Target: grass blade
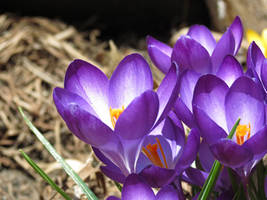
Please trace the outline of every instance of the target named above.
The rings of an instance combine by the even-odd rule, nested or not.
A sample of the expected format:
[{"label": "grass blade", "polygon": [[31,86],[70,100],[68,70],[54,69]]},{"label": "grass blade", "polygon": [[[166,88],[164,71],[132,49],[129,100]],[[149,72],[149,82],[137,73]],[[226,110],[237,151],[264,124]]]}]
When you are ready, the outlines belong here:
[{"label": "grass blade", "polygon": [[40,141],[54,158],[60,163],[62,167],[65,171],[74,181],[82,190],[89,200],[98,200],[98,199],[95,195],[87,186],[84,182],[78,175],[65,161],[56,151],[53,147],[49,142],[42,134],[31,122],[24,113],[21,107],[19,107],[19,110],[26,123],[32,131]]},{"label": "grass blade", "polygon": [[[209,196],[212,191],[213,188],[216,182],[220,172],[222,168],[222,164],[220,164],[218,160],[215,160],[213,164],[212,168],[207,179],[206,180],[198,197],[198,200],[204,200],[208,199]],[[232,129],[228,136],[229,139],[233,139],[232,138],[235,132],[238,125],[239,125],[240,119],[238,119]]]},{"label": "grass blade", "polygon": [[42,170],[28,155],[22,150],[20,150],[21,153],[24,158],[35,171],[54,189],[60,194],[61,194],[61,196],[67,200],[71,200],[71,199],[57,184]]}]

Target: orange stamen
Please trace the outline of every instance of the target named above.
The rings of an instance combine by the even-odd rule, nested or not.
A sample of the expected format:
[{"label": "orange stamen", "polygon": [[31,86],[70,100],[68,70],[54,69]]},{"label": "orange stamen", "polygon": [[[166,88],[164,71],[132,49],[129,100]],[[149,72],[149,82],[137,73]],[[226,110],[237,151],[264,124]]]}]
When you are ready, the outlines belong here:
[{"label": "orange stamen", "polygon": [[168,168],[168,167],[165,155],[163,151],[163,149],[158,138],[156,138],[157,143],[160,149],[164,162],[166,168]]},{"label": "orange stamen", "polygon": [[117,119],[118,121],[119,116],[121,115],[124,110],[124,106],[122,106],[121,110],[120,108],[118,109],[112,109],[110,106],[110,113],[111,121],[114,129]]},{"label": "orange stamen", "polygon": [[157,143],[153,144],[149,144],[145,147],[142,148],[142,149],[144,153],[153,164],[155,165],[163,168],[164,166],[161,160],[157,150],[159,146],[159,148],[161,153],[164,161],[165,167],[165,168],[169,168],[168,167],[165,155],[163,151],[163,149],[158,138],[156,138]]},{"label": "orange stamen", "polygon": [[247,138],[248,140],[250,138],[251,130],[250,122],[248,126],[246,125],[238,125],[238,126],[236,130],[236,136],[237,142],[240,146],[241,145],[245,142],[245,137],[247,134]]}]

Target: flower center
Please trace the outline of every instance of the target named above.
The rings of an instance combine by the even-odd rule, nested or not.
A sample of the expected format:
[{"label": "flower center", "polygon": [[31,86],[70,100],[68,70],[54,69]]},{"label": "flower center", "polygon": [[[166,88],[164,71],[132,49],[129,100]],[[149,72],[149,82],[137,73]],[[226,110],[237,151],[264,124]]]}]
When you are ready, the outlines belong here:
[{"label": "flower center", "polygon": [[241,145],[245,142],[245,137],[247,134],[247,139],[251,138],[250,137],[251,127],[249,122],[249,125],[238,125],[237,129],[236,130],[236,139],[238,144]]},{"label": "flower center", "polygon": [[[142,148],[143,152],[152,163],[157,166],[164,168],[168,168],[168,167],[165,155],[163,151],[163,149],[158,138],[156,138],[156,141],[158,141],[154,144],[149,144],[145,147]],[[162,156],[164,162],[164,166],[161,160],[157,150],[159,147],[160,151],[160,152]]]},{"label": "flower center", "polygon": [[121,115],[124,110],[124,106],[121,107],[123,108],[112,109],[110,106],[110,113],[111,121],[114,129],[117,119],[118,121],[119,116]]}]

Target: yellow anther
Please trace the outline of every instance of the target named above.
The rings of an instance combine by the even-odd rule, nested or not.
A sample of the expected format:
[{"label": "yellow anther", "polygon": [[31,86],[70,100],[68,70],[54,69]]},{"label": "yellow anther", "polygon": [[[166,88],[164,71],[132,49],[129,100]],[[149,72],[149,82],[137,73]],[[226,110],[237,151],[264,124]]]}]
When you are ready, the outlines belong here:
[{"label": "yellow anther", "polygon": [[164,166],[161,160],[157,150],[159,146],[160,151],[164,161],[165,167],[165,168],[169,168],[168,167],[165,155],[163,151],[163,149],[158,138],[156,138],[157,143],[153,144],[149,144],[145,147],[142,148],[142,149],[144,153],[151,162],[155,165],[163,168]]},{"label": "yellow anther", "polygon": [[246,125],[238,125],[238,126],[236,130],[236,136],[237,142],[240,146],[241,145],[245,142],[245,137],[247,134],[247,138],[248,140],[250,138],[251,130],[250,122],[248,126]]},{"label": "yellow anther", "polygon": [[112,109],[110,106],[110,113],[111,121],[114,129],[117,119],[118,121],[119,116],[121,115],[124,110],[124,106],[122,106],[121,110],[120,108],[116,109]]}]

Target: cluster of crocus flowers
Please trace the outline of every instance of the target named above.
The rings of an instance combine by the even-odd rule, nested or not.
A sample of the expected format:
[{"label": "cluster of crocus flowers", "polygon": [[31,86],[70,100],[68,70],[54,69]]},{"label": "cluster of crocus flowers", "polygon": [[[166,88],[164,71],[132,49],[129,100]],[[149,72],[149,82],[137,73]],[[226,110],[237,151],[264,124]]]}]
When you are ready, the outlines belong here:
[{"label": "cluster of crocus flowers", "polygon": [[[102,162],[101,170],[108,177],[123,184],[122,199],[184,199],[180,183],[182,179],[194,185],[202,187],[215,159],[233,170],[238,174],[238,178],[247,184],[250,173],[255,166],[263,157],[267,151],[266,102],[267,76],[267,61],[260,48],[253,41],[248,50],[246,72],[235,57],[240,47],[243,36],[243,29],[240,17],[236,18],[217,43],[207,27],[200,25],[193,25],[187,34],[179,38],[173,48],[161,42],[150,36],[147,37],[148,53],[152,62],[166,75],[155,92],[153,88],[153,78],[148,63],[140,54],[132,54],[125,57],[119,64],[109,80],[101,70],[91,64],[81,60],[75,60],[70,64],[65,77],[64,88],[55,88],[53,96],[57,109],[71,131],[79,138],[92,146],[96,155]],[[215,188],[221,199],[228,197],[233,198],[233,189],[226,170],[224,168]],[[232,139],[227,138],[230,131],[238,119],[241,119]],[[191,166],[198,155],[202,170],[196,169]],[[185,134],[184,124],[191,129],[189,134]],[[152,191],[151,187],[161,188],[157,194]],[[119,198],[110,196],[110,200]]]}]

